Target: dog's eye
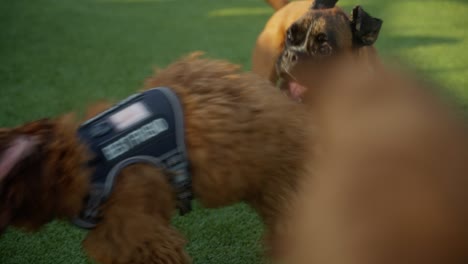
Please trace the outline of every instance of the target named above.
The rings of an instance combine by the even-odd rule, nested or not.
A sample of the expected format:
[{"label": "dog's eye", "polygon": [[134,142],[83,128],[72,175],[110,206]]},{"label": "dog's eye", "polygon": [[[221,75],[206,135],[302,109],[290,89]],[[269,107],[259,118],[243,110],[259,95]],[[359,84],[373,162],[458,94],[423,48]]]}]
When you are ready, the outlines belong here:
[{"label": "dog's eye", "polygon": [[292,45],[300,45],[302,42],[304,38],[304,37],[301,32],[299,27],[297,24],[293,24],[287,31],[286,37],[287,39],[287,44]]},{"label": "dog's eye", "polygon": [[316,39],[319,43],[323,43],[328,41],[328,38],[326,34],[322,33],[321,33],[317,35]]},{"label": "dog's eye", "polygon": [[290,30],[288,30],[287,33],[287,40],[290,44],[291,43],[294,41],[293,36]]}]

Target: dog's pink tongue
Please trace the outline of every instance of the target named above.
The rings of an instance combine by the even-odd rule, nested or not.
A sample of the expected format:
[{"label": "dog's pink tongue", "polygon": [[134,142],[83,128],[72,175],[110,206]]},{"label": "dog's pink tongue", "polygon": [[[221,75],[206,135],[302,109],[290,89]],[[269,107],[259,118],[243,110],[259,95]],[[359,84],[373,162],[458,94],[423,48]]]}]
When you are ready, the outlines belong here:
[{"label": "dog's pink tongue", "polygon": [[306,88],[305,87],[294,81],[290,81],[289,84],[289,91],[290,95],[294,100],[301,101],[303,93],[304,94],[306,90]]}]

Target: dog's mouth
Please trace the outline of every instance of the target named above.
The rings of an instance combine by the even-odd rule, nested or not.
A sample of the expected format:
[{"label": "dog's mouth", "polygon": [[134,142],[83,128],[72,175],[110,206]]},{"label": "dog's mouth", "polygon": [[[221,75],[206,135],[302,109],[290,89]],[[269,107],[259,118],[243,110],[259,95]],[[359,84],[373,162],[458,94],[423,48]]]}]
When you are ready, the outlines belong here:
[{"label": "dog's mouth", "polygon": [[289,74],[284,74],[279,80],[278,87],[289,97],[295,101],[300,102],[302,102],[303,98],[304,95],[307,90],[307,88],[299,83],[296,79]]}]

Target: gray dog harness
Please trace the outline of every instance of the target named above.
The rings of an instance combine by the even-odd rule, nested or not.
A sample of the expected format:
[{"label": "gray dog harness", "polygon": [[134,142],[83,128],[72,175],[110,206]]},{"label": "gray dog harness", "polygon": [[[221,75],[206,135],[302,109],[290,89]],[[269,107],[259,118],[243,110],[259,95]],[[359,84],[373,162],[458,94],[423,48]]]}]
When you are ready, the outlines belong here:
[{"label": "gray dog harness", "polygon": [[[132,164],[139,163],[147,163],[163,169],[174,174],[167,178],[177,193],[179,213],[184,214],[191,210],[191,200],[193,196],[191,189],[191,180],[185,144],[183,116],[182,107],[176,95],[170,88],[159,87],[137,94],[133,95],[104,112],[82,124],[78,130],[79,137],[88,147],[95,156],[87,165],[95,170],[91,180],[91,187],[84,210],[80,214],[73,222],[78,226],[87,229],[95,227],[99,219],[99,209],[102,204],[110,196],[117,176],[122,169]],[[128,175],[133,178],[139,175]]]}]

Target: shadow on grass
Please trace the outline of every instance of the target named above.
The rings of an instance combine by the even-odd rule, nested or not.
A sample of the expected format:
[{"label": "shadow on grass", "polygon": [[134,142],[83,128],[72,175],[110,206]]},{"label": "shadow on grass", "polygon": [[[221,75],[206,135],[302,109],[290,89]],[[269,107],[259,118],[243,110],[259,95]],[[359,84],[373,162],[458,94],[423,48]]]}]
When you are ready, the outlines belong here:
[{"label": "shadow on grass", "polygon": [[[423,3],[432,2],[442,2],[439,0],[408,0],[410,1],[406,0],[404,1],[411,2],[419,2]],[[447,2],[456,2],[462,4],[466,4],[464,5],[468,4],[468,1],[464,0],[447,0]]]},{"label": "shadow on grass", "polygon": [[237,16],[268,15],[272,14],[272,9],[268,7],[253,8],[251,7],[237,7],[235,8],[229,8],[217,9],[212,11],[208,13],[208,17],[218,17]]},{"label": "shadow on grass", "polygon": [[129,4],[133,4],[150,3],[157,3],[173,1],[175,0],[99,0],[96,2],[113,3]]},{"label": "shadow on grass", "polygon": [[422,46],[439,45],[441,44],[450,45],[456,44],[462,41],[462,39],[450,37],[434,36],[399,36],[393,35],[395,36],[387,36],[381,40],[380,45],[386,48],[397,49],[413,48]]}]

